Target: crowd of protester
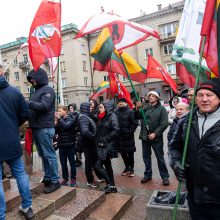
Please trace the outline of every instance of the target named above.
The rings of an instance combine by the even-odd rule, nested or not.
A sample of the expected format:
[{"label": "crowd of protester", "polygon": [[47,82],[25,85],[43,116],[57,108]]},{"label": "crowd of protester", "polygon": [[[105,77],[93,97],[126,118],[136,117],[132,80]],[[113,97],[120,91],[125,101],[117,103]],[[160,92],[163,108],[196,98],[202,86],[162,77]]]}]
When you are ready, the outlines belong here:
[{"label": "crowd of protester", "polygon": [[[34,144],[36,145],[37,151],[42,160],[44,193],[51,193],[63,186],[77,187],[77,167],[82,165],[82,154],[85,159],[85,174],[88,187],[98,188],[100,182],[105,182],[105,187],[101,189],[106,193],[117,193],[112,164],[112,159],[121,156],[125,167],[121,172],[122,176],[135,177],[135,163],[134,157],[136,147],[134,135],[137,127],[141,126],[140,135],[142,146],[142,153],[145,170],[141,183],[146,184],[152,180],[152,172],[151,151],[154,150],[163,186],[170,185],[168,169],[164,157],[164,141],[163,136],[166,129],[170,125],[167,137],[169,164],[172,168],[178,180],[182,182],[186,181],[186,187],[188,191],[189,210],[192,219],[220,219],[220,192],[217,186],[220,184],[220,177],[219,173],[220,161],[219,148],[220,144],[219,133],[219,122],[220,84],[215,80],[210,80],[200,85],[196,91],[191,87],[188,91],[187,97],[178,95],[174,96],[170,102],[171,108],[169,113],[161,103],[160,93],[156,91],[150,91],[138,101],[134,101],[133,110],[128,105],[126,99],[119,98],[116,104],[111,100],[105,100],[100,103],[92,99],[87,102],[81,103],[78,111],[75,102],[67,106],[59,106],[55,112],[55,94],[53,89],[48,86],[48,79],[46,71],[40,68],[36,71],[32,69],[26,77],[35,90],[27,103],[20,92],[8,84],[4,77],[0,74],[0,87],[1,123],[0,130],[3,135],[0,141],[1,150],[0,155],[0,176],[3,171],[3,162],[9,163],[13,176],[17,181],[18,187],[22,200],[19,211],[27,219],[32,219],[34,215],[28,177],[25,172],[23,163],[21,158],[22,152],[18,136],[19,128],[27,119],[32,130]],[[181,163],[187,127],[189,120],[189,113],[194,102],[191,128],[185,166]],[[0,183],[0,219],[5,219],[5,204],[3,188]],[[56,149],[59,150],[62,178],[59,175]],[[56,148],[54,148],[54,142],[56,142]],[[143,115],[146,119],[146,125]]]}]

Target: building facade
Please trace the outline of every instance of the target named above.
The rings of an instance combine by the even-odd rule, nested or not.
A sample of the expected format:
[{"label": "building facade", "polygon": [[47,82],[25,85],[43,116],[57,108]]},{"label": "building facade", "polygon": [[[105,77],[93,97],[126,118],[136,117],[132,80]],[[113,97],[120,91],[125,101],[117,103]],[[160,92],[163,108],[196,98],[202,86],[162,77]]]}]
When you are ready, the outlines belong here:
[{"label": "building facade", "polygon": [[[104,72],[94,71],[92,67],[93,60],[89,54],[91,49],[95,43],[98,36],[98,34],[89,35],[83,38],[73,39],[78,31],[77,26],[71,23],[63,26],[62,29],[62,50],[59,58],[62,86],[63,90],[64,104],[68,105],[73,102],[79,106],[80,103],[89,99],[90,94],[94,91],[103,80],[107,80],[107,73]],[[183,90],[184,86],[176,77],[175,63],[171,59],[172,50],[178,28],[179,23],[183,9],[184,1],[180,1],[163,8],[158,4],[158,11],[147,15],[143,13],[138,17],[130,20],[143,25],[147,25],[158,31],[160,39],[150,37],[137,45],[124,50],[145,68],[147,68],[147,54],[149,53],[165,67],[171,75],[177,81],[179,90]],[[27,82],[26,77],[28,73],[32,68],[27,47],[20,49],[23,44],[28,38],[22,37],[15,41],[0,46],[3,68],[7,68],[5,76],[9,82],[20,90],[27,100],[30,95],[30,84]],[[147,79],[146,84],[134,83],[135,88],[140,97],[151,90],[155,89],[161,93],[162,99],[168,101],[172,94],[170,88],[166,83],[153,79]],[[42,66],[48,73],[50,84],[59,95],[59,83],[57,87],[57,74],[52,75],[48,61],[45,61]],[[129,91],[132,92],[130,84],[126,78],[120,76],[121,81],[125,84]]]}]

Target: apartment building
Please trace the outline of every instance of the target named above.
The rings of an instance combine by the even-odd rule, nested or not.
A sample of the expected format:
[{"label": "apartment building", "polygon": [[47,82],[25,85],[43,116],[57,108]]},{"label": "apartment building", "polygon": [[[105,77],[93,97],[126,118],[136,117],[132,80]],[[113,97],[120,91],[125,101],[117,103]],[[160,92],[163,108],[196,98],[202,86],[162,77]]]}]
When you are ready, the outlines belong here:
[{"label": "apartment building", "polygon": [[[98,34],[89,35],[83,38],[75,39],[74,38],[78,30],[77,26],[73,23],[62,26],[62,51],[59,59],[64,102],[67,105],[74,102],[78,105],[83,101],[87,101],[91,93],[103,80],[107,80],[107,73],[104,72],[94,71],[92,67],[93,60],[89,55],[91,49],[95,43],[98,36]],[[146,14],[142,12],[141,16],[130,20],[143,25],[147,25],[158,31],[160,38],[159,40],[151,37],[136,45],[125,50],[136,60],[136,61],[146,68],[147,66],[147,54],[149,53],[155,57],[168,71],[177,82],[180,90],[184,88],[184,86],[176,77],[175,63],[171,59],[172,50],[176,34],[183,9],[184,1],[180,1],[163,8],[162,5],[158,5],[158,11],[150,14]],[[21,37],[15,41],[0,46],[1,51],[2,63],[7,70],[5,75],[10,84],[18,88],[24,95],[27,100],[30,95],[30,84],[27,82],[26,77],[28,73],[32,68],[27,47],[24,48],[17,54],[21,46],[28,39],[25,37]],[[159,80],[151,79],[147,79],[146,84],[134,83],[134,85],[136,90],[140,96],[153,89],[157,90],[161,93],[162,99],[169,101],[171,93],[170,87],[165,83]],[[48,73],[50,86],[51,85],[59,95],[59,90],[57,84],[57,74],[53,77],[47,60],[42,66]],[[126,78],[120,76],[121,81],[125,84],[129,91],[132,92],[131,86]]]}]

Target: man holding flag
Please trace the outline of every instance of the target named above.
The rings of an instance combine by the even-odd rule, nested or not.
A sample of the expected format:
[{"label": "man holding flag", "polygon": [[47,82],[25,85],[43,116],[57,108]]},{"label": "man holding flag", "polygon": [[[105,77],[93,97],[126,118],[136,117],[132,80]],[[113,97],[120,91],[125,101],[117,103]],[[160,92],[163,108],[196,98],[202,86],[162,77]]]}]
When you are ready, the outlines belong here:
[{"label": "man holding flag", "polygon": [[178,180],[182,182],[186,181],[186,185],[188,192],[187,200],[188,199],[189,210],[192,220],[219,220],[220,218],[220,171],[220,128],[219,130],[220,123],[220,83],[219,79],[213,79],[200,84],[196,92],[196,100],[197,106],[193,112],[190,132],[188,142],[188,146],[186,156],[186,162],[184,167],[181,165],[184,145],[187,133],[187,129],[189,118],[187,117],[180,125],[170,144],[170,152],[172,163],[172,167]]}]

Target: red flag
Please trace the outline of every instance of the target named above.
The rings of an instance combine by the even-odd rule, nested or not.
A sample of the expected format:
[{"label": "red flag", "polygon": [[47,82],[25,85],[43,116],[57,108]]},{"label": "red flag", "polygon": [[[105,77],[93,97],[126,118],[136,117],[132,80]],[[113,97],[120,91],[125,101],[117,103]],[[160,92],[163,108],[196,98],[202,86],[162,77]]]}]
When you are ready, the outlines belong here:
[{"label": "red flag", "polygon": [[25,137],[25,149],[28,154],[31,155],[32,151],[32,130],[33,129],[29,128],[26,130]]},{"label": "red flag", "polygon": [[190,87],[192,87],[190,88],[194,87],[196,79],[195,78],[192,74],[191,75],[183,64],[177,62],[176,65],[176,71],[179,78],[182,82],[186,84]]},{"label": "red flag", "polygon": [[130,108],[134,107],[133,106],[133,105],[130,94],[129,92],[123,84],[121,81],[120,83],[120,81],[116,75],[116,73],[108,73],[109,80],[110,84],[110,91],[112,96],[115,96],[115,94],[118,94],[118,98],[125,98]]},{"label": "red flag", "polygon": [[61,47],[61,4],[57,2],[53,2],[48,0],[43,0],[40,5],[31,26],[29,34],[29,53],[32,64],[35,70],[37,70],[46,58],[58,57],[60,55]]},{"label": "red flag", "polygon": [[147,74],[147,78],[157,78],[161,79],[167,83],[168,83],[175,93],[177,93],[177,85],[174,80],[173,80],[169,74],[152,56],[148,54],[148,59]]},{"label": "red flag", "polygon": [[220,12],[219,1],[213,0],[209,0],[208,2],[207,0],[203,21],[201,32],[201,36],[206,36],[206,39],[204,47],[203,56],[206,60],[208,66],[212,72],[217,77],[219,76],[218,69],[219,46],[219,37],[218,37],[220,21],[219,20],[220,16]]}]

